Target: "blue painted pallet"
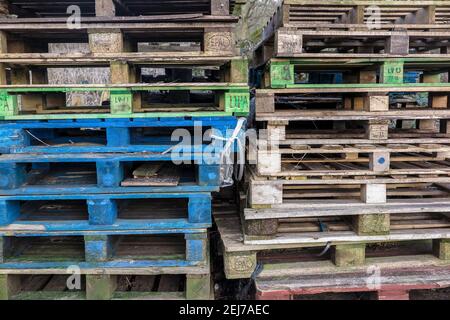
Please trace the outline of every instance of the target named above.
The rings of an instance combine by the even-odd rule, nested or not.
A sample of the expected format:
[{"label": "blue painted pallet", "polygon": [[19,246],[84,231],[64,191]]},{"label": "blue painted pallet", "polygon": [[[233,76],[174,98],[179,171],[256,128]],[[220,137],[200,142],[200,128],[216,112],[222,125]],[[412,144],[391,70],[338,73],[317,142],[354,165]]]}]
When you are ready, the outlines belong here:
[{"label": "blue painted pallet", "polygon": [[[179,153],[175,150],[176,154],[166,153],[99,153],[95,154],[87,153],[52,154],[9,154],[0,156],[0,195],[23,194],[27,195],[38,194],[106,193],[141,192],[173,192],[218,191],[221,183],[220,170],[220,148],[212,154],[198,152],[192,153]],[[161,163],[172,172],[171,176],[177,181],[169,183],[160,182],[156,183],[143,179],[139,184],[133,175],[133,170],[145,163]],[[161,170],[161,176],[156,178],[165,178],[166,173]],[[172,160],[186,162],[180,166]]]},{"label": "blue painted pallet", "polygon": [[[238,120],[234,117],[185,117],[183,118],[164,118],[146,119],[134,118],[112,119],[44,120],[5,121],[0,124],[0,153],[69,153],[78,152],[82,153],[93,152],[162,152],[173,146],[174,142],[170,140],[171,133],[176,129],[182,128],[187,129],[195,129],[201,136],[204,131],[210,129],[214,130],[215,135],[229,136],[236,126]],[[208,140],[203,144],[210,144]]]},{"label": "blue painted pallet", "polygon": [[196,192],[194,193],[138,193],[116,194],[86,194],[82,193],[70,195],[28,195],[0,196],[0,230],[12,234],[27,234],[32,235],[44,232],[62,233],[84,231],[100,232],[108,231],[113,227],[116,232],[125,231],[130,234],[134,230],[149,232],[159,232],[170,233],[172,229],[191,228],[207,228],[211,226],[211,193]]},{"label": "blue painted pallet", "polygon": [[208,260],[207,246],[208,237],[206,229],[196,229],[195,232],[187,233],[180,232],[175,234],[154,234],[124,235],[111,230],[108,234],[100,235],[87,232],[73,233],[69,236],[56,236],[43,233],[39,236],[12,236],[3,234],[0,238],[0,269],[36,269],[67,268],[75,265],[81,268],[136,268],[159,267],[181,267],[201,265],[207,264]]}]

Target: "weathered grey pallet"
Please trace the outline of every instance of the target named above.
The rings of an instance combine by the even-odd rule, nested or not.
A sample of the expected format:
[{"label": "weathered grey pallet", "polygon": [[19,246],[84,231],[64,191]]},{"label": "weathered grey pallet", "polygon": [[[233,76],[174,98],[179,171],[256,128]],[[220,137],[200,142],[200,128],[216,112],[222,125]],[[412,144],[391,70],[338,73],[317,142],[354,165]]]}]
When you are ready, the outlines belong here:
[{"label": "weathered grey pallet", "polygon": [[293,57],[305,52],[319,52],[324,49],[334,49],[339,53],[383,52],[393,54],[398,53],[419,52],[437,49],[444,53],[448,52],[448,46],[444,43],[438,44],[439,40],[431,44],[421,40],[427,31],[431,31],[428,36],[437,36],[440,31],[447,32],[446,24],[449,20],[448,13],[450,3],[446,1],[343,1],[320,2],[297,0],[285,0],[264,29],[261,42],[256,51],[256,60],[263,62],[274,56],[280,57],[285,56]]},{"label": "weathered grey pallet", "polygon": [[[305,127],[301,122],[285,120],[268,120],[265,127],[266,131],[259,130],[260,146],[271,146],[276,142],[280,148],[290,146],[291,149],[308,150],[310,146],[314,145],[318,148],[339,150],[348,146],[360,148],[368,150],[373,150],[380,147],[394,150],[403,150],[409,146],[413,146],[421,148],[431,148],[446,145],[450,142],[450,136],[446,131],[447,119],[396,119],[398,120],[391,120],[396,122],[396,127],[386,120],[349,120],[344,123],[336,121],[332,122],[332,126],[328,125],[322,126],[319,120],[314,120],[317,126],[310,129]],[[424,126],[428,123],[420,123],[427,120],[432,120],[434,126]],[[377,130],[377,135],[371,135],[377,127],[381,130]],[[252,148],[259,145],[255,143],[251,143]],[[442,127],[438,128],[437,125],[442,123]],[[321,120],[326,122],[326,117]],[[255,149],[251,149],[253,153]]]},{"label": "weathered grey pallet", "polygon": [[[278,120],[282,121],[295,120],[315,120],[326,117],[331,120],[376,120],[399,119],[421,119],[448,118],[448,94],[450,90],[448,83],[435,83],[399,83],[395,84],[373,83],[339,84],[299,84],[289,85],[285,88],[275,89],[265,89],[257,90],[255,95],[256,121]],[[427,93],[431,96],[426,106],[419,106],[416,101],[407,102],[397,101],[398,97],[391,96],[395,93],[408,94]],[[400,106],[395,108],[396,104]]]},{"label": "weathered grey pallet", "polygon": [[90,66],[105,67],[110,66],[111,61],[118,61],[132,65],[142,67],[162,67],[162,66],[174,68],[196,67],[201,68],[213,67],[216,69],[221,66],[231,63],[236,60],[242,60],[242,56],[234,56],[232,57],[224,56],[219,53],[206,55],[200,52],[184,51],[174,53],[160,52],[132,52],[112,53],[108,52],[96,53],[81,53],[71,52],[66,54],[49,52],[37,53],[17,52],[19,53],[0,53],[0,62],[10,66],[25,65],[29,66],[68,67],[79,67]]},{"label": "weathered grey pallet", "polygon": [[305,184],[300,180],[281,180],[255,181],[250,179],[248,208],[243,209],[243,221],[246,243],[275,243],[279,241],[295,242],[310,241],[327,241],[331,239],[337,240],[341,236],[345,239],[352,238],[354,234],[360,236],[371,235],[395,235],[397,231],[434,228],[430,234],[441,228],[447,228],[450,214],[446,208],[449,202],[448,189],[445,185],[425,184],[422,179],[395,184],[364,184],[364,178],[352,185],[346,185],[335,180],[321,184]]},{"label": "weathered grey pallet", "polygon": [[[394,169],[432,168],[434,165],[421,165],[418,157],[414,158],[413,153],[417,152],[424,156],[434,154],[424,161],[433,161],[434,156],[446,158],[448,140],[449,142],[447,109],[425,108],[408,109],[393,109],[382,111],[370,111],[341,109],[333,110],[288,110],[269,110],[276,104],[266,103],[266,97],[259,101],[257,95],[256,104],[256,120],[265,126],[265,130],[259,130],[259,144],[250,143],[248,157],[252,164],[257,163],[257,173],[267,175],[302,175],[294,171],[306,171],[307,165],[311,162],[311,171],[328,170],[326,166],[331,166],[328,171],[339,170],[366,169],[373,170],[372,173]],[[359,156],[365,148],[368,158],[363,159]],[[403,156],[407,156],[404,160],[413,162],[405,166],[401,162]],[[322,161],[315,160],[318,156]],[[349,164],[344,166],[343,161]]]},{"label": "weathered grey pallet", "polygon": [[[302,261],[314,261],[331,259],[334,264],[340,268],[334,267],[336,271],[350,267],[361,265],[367,266],[370,262],[371,251],[386,246],[388,250],[384,253],[376,251],[378,256],[398,255],[402,257],[396,257],[397,261],[405,258],[405,253],[418,254],[411,241],[420,245],[424,239],[433,240],[433,253],[442,260],[441,264],[448,264],[450,243],[448,239],[450,235],[448,229],[436,229],[432,232],[420,230],[395,230],[388,235],[366,236],[360,236],[353,233],[339,238],[332,235],[328,236],[324,233],[317,233],[302,237],[297,234],[287,234],[279,235],[276,240],[264,240],[244,242],[244,234],[240,223],[240,219],[236,211],[234,213],[228,209],[223,212],[215,210],[214,216],[222,241],[226,277],[230,279],[243,278],[249,278],[256,269],[258,264],[262,264],[264,271],[264,256],[281,249],[281,259],[289,260],[289,249],[296,249],[293,253],[294,259]],[[397,243],[401,244],[400,251],[394,250],[394,253],[389,253],[389,243]],[[331,247],[330,251],[321,249]],[[431,250],[427,241],[427,250]],[[325,253],[319,256],[321,252]]]},{"label": "weathered grey pallet", "polygon": [[419,109],[390,110],[383,112],[374,112],[354,110],[346,110],[342,109],[334,110],[285,110],[262,112],[257,110],[256,121],[318,121],[322,120],[341,121],[353,121],[357,120],[366,121],[377,121],[398,120],[409,120],[413,119],[420,120],[433,120],[446,119],[450,118],[450,111],[446,109],[434,109],[423,108],[423,110]]},{"label": "weathered grey pallet", "polygon": [[280,218],[243,220],[245,239],[245,243],[249,243],[267,240],[268,242],[276,240],[278,236],[293,234],[300,239],[301,236],[310,237],[316,236],[319,239],[327,238],[339,241],[340,237],[344,238],[353,236],[353,234],[362,236],[369,235],[385,235],[390,234],[399,230],[415,230],[419,229],[425,232],[428,230],[433,233],[436,229],[443,229],[450,228],[450,221],[447,215],[439,213],[408,213],[404,214],[394,214],[390,215],[378,214],[330,216],[326,216],[320,217],[314,216],[302,218]]},{"label": "weathered grey pallet", "polygon": [[[202,82],[215,82],[246,83],[248,79],[248,64],[246,60],[238,57],[211,56],[196,52],[181,52],[176,56],[164,52],[160,53],[134,52],[132,53],[110,53],[92,54],[72,53],[68,54],[54,53],[12,53],[0,54],[0,74],[10,77],[2,77],[3,83],[12,85],[32,83],[47,84],[55,68],[79,68],[86,72],[99,70],[95,68],[105,67],[110,69],[110,83],[133,83],[148,82],[169,83],[182,81],[187,83]],[[144,68],[155,68],[162,69],[162,73],[156,76],[142,75]],[[196,76],[196,72],[201,74]]]},{"label": "weathered grey pallet", "polygon": [[[90,0],[80,1],[75,0],[70,3],[79,7],[82,16],[95,16],[99,17],[108,16],[135,16],[150,15],[189,14],[226,15],[230,14],[230,7],[242,1],[226,0],[186,0],[182,2],[175,0],[132,0],[134,1],[126,0],[117,1],[109,0]],[[68,14],[67,9],[68,5],[64,2],[58,1],[33,1],[1,0],[0,5],[1,10],[0,13],[6,15],[15,15],[21,17],[44,17],[50,19],[56,17],[66,17]]]},{"label": "weathered grey pallet", "polygon": [[[446,54],[449,52],[447,39],[449,33],[444,29],[439,29],[435,31],[422,31],[399,29],[393,24],[389,30],[373,30],[364,25],[356,25],[354,28],[358,31],[338,30],[332,25],[322,28],[326,30],[306,30],[289,27],[283,27],[276,30],[273,36],[267,39],[260,44],[255,51],[256,61],[261,62],[268,61],[271,57],[284,58],[291,58],[300,57],[306,53],[321,53],[338,52],[344,55],[346,54],[363,53],[401,54],[406,55],[412,53],[433,53]],[[432,39],[432,42],[427,42],[427,39]],[[397,29],[397,31],[390,31],[393,29]]]},{"label": "weathered grey pallet", "polygon": [[[188,16],[158,17],[111,17],[81,18],[80,28],[71,29],[65,18],[55,18],[51,20],[38,18],[6,19],[0,19],[0,36],[1,42],[0,53],[46,53],[49,49],[48,43],[80,43],[89,44],[89,53],[114,53],[137,52],[139,44],[162,43],[196,44],[188,52],[215,56],[219,55],[231,57],[235,55],[235,49],[233,29],[237,21],[236,17],[228,16],[214,17],[198,15]],[[174,56],[177,51],[168,49],[166,54]],[[160,51],[162,47],[158,45],[155,50]],[[178,51],[184,49],[180,47]]]},{"label": "weathered grey pallet", "polygon": [[296,158],[280,159],[280,154],[274,153],[260,154],[259,161],[258,174],[275,177],[288,177],[299,180],[314,180],[316,183],[322,179],[370,179],[370,182],[375,183],[391,178],[402,177],[409,177],[422,178],[431,177],[442,178],[435,181],[448,182],[450,171],[449,163],[446,159],[432,158],[409,157],[396,159],[387,153],[375,154],[368,158],[352,161],[340,161],[324,156],[325,160],[321,161],[317,158],[309,161],[301,158]]},{"label": "weathered grey pallet", "polygon": [[373,0],[369,1],[363,0],[343,0],[320,1],[308,0],[284,0],[268,23],[265,29],[265,34],[270,34],[270,31],[283,26],[299,26],[309,28],[322,24],[348,24],[348,25],[369,23],[374,21],[374,15],[379,13],[379,21],[381,27],[395,23],[399,25],[413,26],[423,24],[444,24],[449,21],[448,13],[450,10],[450,1],[391,1]]}]

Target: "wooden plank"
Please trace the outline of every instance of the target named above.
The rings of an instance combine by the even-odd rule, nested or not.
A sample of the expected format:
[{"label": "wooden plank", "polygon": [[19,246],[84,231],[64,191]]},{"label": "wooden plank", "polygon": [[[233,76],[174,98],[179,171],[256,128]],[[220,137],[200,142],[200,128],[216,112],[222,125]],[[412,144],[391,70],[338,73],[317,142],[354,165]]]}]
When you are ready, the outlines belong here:
[{"label": "wooden plank", "polygon": [[224,16],[229,15],[230,11],[230,1],[228,0],[210,0],[210,11],[211,15],[215,16],[224,15]]},{"label": "wooden plank", "polygon": [[156,176],[160,170],[161,170],[164,165],[164,163],[146,163],[141,165],[133,171],[132,175],[133,173],[134,178],[148,178]]},{"label": "wooden plank", "polygon": [[154,164],[146,163],[135,170],[133,173],[134,178],[125,179],[121,184],[121,186],[176,186],[179,184],[180,176],[180,171],[178,167],[174,166],[159,164]]},{"label": "wooden plank", "polygon": [[108,17],[112,17],[116,15],[116,10],[114,0],[95,0],[95,12],[96,16],[100,17],[104,16]]}]

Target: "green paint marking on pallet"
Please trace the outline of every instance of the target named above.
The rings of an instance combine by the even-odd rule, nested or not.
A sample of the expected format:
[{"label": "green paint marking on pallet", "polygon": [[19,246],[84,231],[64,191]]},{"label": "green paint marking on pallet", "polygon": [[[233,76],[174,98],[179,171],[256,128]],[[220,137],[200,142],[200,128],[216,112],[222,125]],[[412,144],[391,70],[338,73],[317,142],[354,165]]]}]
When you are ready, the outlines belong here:
[{"label": "green paint marking on pallet", "polygon": [[0,91],[0,115],[9,116],[13,116],[16,112],[17,109],[18,111],[18,103],[17,96],[13,95],[9,95],[8,93],[4,91]]},{"label": "green paint marking on pallet", "polygon": [[294,65],[287,61],[275,61],[270,64],[270,81],[271,87],[276,88],[281,88],[295,83],[294,69]]},{"label": "green paint marking on pallet", "polygon": [[111,114],[115,114],[126,115],[132,114],[133,110],[132,101],[133,103],[133,95],[131,91],[124,91],[120,92],[111,92],[110,97]]},{"label": "green paint marking on pallet", "polygon": [[[229,84],[225,85],[199,85],[195,86],[181,85],[165,85],[95,85],[91,86],[83,85],[77,85],[69,87],[54,86],[50,85],[36,86],[0,86],[0,117],[5,120],[34,119],[65,119],[98,118],[108,118],[128,116],[143,117],[165,117],[188,116],[228,116],[234,113],[249,113],[250,100],[249,87],[246,85]],[[30,115],[20,114],[19,107],[17,100],[17,95],[27,93],[48,93],[91,92],[93,91],[106,91],[110,93],[110,113],[84,114],[36,114]],[[133,113],[134,103],[133,95],[140,92],[147,91],[161,91],[159,90],[170,91],[188,90],[217,91],[222,102],[221,105],[224,111],[198,112],[159,112],[155,113],[149,112],[137,113]]]},{"label": "green paint marking on pallet", "polygon": [[398,59],[388,60],[384,61],[384,62],[381,69],[381,81],[386,84],[398,84],[403,83],[404,67],[404,61]]},{"label": "green paint marking on pallet", "polygon": [[249,103],[250,105],[250,96],[249,92],[232,92],[228,93],[225,93],[225,112],[234,113],[248,113],[250,108]]}]

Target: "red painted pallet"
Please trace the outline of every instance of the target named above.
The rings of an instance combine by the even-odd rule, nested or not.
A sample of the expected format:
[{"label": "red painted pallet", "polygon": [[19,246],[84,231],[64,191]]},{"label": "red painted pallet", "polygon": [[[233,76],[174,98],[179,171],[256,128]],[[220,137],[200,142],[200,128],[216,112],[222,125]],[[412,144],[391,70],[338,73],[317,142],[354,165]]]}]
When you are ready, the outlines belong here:
[{"label": "red painted pallet", "polygon": [[[354,268],[341,271],[331,270],[328,262],[315,263],[314,268],[312,263],[290,264],[265,264],[262,272],[255,280],[256,293],[254,298],[261,300],[326,299],[366,299],[389,300],[409,300],[411,292],[418,290],[430,290],[450,287],[450,266],[437,266],[430,257],[415,258],[407,257],[402,260],[398,259],[372,259],[370,267]],[[342,295],[346,293],[351,295]]]}]

